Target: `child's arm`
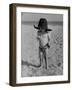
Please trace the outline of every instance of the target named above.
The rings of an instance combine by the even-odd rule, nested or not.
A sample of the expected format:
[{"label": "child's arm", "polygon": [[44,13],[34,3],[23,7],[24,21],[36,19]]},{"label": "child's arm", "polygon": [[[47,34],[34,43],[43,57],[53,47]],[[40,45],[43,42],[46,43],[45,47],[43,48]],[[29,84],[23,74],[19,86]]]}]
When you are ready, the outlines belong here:
[{"label": "child's arm", "polygon": [[49,45],[50,39],[48,35],[48,48],[50,48],[50,43]]},{"label": "child's arm", "polygon": [[41,33],[37,32],[37,40],[40,40],[40,34]]},{"label": "child's arm", "polygon": [[50,41],[49,35],[48,37],[48,41]]}]

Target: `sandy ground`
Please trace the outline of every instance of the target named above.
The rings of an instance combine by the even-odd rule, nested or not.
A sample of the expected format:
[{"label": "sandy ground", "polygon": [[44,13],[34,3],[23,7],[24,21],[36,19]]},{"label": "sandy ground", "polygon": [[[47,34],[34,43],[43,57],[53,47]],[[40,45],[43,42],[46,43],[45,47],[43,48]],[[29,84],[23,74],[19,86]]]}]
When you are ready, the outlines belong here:
[{"label": "sandy ground", "polygon": [[[21,75],[22,77],[32,77],[32,76],[50,76],[50,75],[62,75],[63,74],[63,28],[62,28],[62,25],[49,25],[49,26],[53,31],[50,33],[50,48],[48,53],[50,54],[48,55],[48,63],[47,64],[48,64],[48,69],[45,69],[43,65],[41,67],[35,67],[40,64],[39,63],[40,62],[38,57],[38,46],[36,46],[38,44],[34,41],[34,43],[32,44],[33,41],[33,38],[34,40],[36,39],[34,39],[36,37],[31,33],[31,36],[30,33],[28,33],[30,39],[27,38],[27,37],[25,36],[27,32],[26,33],[24,31],[25,34],[24,37],[22,37],[23,39],[24,40],[24,38],[27,38],[29,40],[28,42],[27,41],[24,41],[24,44],[22,43],[22,45],[25,45],[24,47],[22,46],[23,48],[22,48],[22,65],[21,65]],[[34,32],[34,29],[31,26],[28,27],[27,26],[28,30],[30,29],[30,30],[33,30],[33,33],[36,33],[36,32]],[[29,43],[29,41],[31,41],[31,38],[30,37],[32,37],[32,42]],[[29,46],[27,46],[28,44],[29,43]],[[27,44],[25,45],[26,42]],[[36,48],[34,46],[36,46]],[[24,26],[23,26],[24,29]],[[31,43],[31,46],[30,46]],[[32,45],[34,45],[32,46]],[[32,47],[30,48],[30,47]],[[29,48],[27,49],[27,48]],[[23,32],[22,33],[23,33]],[[32,37],[33,36],[33,37]],[[26,46],[26,47],[25,46]],[[25,48],[24,47],[25,47]],[[35,66],[34,66],[35,65]]]}]

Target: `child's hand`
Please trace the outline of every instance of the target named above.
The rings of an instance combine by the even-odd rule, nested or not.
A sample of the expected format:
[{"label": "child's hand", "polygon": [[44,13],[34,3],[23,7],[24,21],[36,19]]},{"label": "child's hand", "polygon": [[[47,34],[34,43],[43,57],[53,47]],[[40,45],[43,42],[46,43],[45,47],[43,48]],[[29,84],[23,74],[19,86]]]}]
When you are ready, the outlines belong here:
[{"label": "child's hand", "polygon": [[39,36],[38,38],[37,36],[37,40],[40,40]]},{"label": "child's hand", "polygon": [[48,48],[50,48],[50,45],[48,45]]},{"label": "child's hand", "polygon": [[51,45],[47,44],[48,48],[50,48],[50,46]]}]

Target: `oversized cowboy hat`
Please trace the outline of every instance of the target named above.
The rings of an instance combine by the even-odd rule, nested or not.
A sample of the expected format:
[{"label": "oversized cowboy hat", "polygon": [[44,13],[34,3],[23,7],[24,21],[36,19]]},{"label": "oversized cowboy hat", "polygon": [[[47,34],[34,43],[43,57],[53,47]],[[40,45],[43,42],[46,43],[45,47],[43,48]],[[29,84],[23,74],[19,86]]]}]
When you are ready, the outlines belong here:
[{"label": "oversized cowboy hat", "polygon": [[35,26],[34,24],[34,28],[38,29],[40,32],[43,28],[45,31],[52,31],[52,29],[49,29],[48,26],[47,20],[44,18],[40,18],[38,25],[39,26]]}]

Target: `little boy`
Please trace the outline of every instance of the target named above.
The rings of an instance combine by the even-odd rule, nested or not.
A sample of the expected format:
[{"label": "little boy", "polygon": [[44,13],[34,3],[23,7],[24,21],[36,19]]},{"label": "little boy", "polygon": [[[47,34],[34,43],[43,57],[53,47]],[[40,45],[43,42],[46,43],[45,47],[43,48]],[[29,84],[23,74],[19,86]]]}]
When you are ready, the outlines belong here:
[{"label": "little boy", "polygon": [[[37,35],[37,39],[39,42],[39,55],[40,61],[40,65],[43,65],[45,63],[44,67],[45,67],[46,70],[48,66],[48,64],[47,66],[48,62],[48,49],[50,48],[49,41],[50,41],[48,33],[50,33],[48,32],[53,30],[49,29],[48,30],[47,20],[45,18],[41,18],[39,21],[38,27],[34,26],[37,30],[38,28]],[[43,62],[44,62],[44,63],[43,64]]]}]

